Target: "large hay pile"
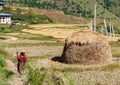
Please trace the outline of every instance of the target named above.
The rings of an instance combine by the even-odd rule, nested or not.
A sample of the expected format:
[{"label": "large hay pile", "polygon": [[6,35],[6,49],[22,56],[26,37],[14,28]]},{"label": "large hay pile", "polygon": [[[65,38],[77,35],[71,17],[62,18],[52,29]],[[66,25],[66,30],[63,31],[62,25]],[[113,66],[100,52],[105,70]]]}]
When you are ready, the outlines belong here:
[{"label": "large hay pile", "polygon": [[108,41],[105,37],[98,33],[89,31],[90,30],[84,30],[73,34],[72,36],[67,39],[65,44],[62,56],[61,58],[63,63],[64,62],[70,64],[81,64],[85,65],[96,64],[94,65],[99,64],[105,64],[111,62],[112,58],[111,51],[111,49],[108,43]]}]

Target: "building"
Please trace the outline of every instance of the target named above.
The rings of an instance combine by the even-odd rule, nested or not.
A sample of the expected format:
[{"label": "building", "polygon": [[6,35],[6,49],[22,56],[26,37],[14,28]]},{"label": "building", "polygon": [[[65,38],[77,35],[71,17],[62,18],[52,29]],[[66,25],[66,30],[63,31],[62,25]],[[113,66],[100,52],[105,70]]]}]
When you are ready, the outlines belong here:
[{"label": "building", "polygon": [[12,20],[12,24],[19,25],[21,25],[19,20]]},{"label": "building", "polygon": [[11,16],[12,18],[12,14],[2,13],[0,13],[0,24],[11,24],[12,23]]},{"label": "building", "polygon": [[2,10],[4,5],[6,4],[4,2],[0,2],[0,10]]}]

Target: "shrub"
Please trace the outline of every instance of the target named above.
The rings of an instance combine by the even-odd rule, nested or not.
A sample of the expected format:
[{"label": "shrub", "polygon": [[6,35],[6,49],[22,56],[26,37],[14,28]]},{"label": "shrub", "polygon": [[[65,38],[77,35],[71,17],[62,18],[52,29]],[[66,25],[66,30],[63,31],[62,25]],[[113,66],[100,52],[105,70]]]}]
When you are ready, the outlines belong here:
[{"label": "shrub", "polygon": [[0,68],[7,66],[6,65],[6,63],[1,57],[0,55]]},{"label": "shrub", "polygon": [[44,74],[46,73],[41,73],[39,69],[35,69],[35,70],[31,68],[29,68],[29,72],[27,78],[28,76],[28,81],[30,85],[42,85],[44,81],[46,75]]}]

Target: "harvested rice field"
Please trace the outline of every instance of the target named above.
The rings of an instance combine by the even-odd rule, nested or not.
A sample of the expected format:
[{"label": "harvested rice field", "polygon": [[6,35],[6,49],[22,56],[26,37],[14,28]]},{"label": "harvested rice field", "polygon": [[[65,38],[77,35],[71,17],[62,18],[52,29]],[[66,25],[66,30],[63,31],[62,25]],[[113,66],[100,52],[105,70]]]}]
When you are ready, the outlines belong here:
[{"label": "harvested rice field", "polygon": [[[62,55],[64,47],[65,42],[57,42],[59,39],[64,38],[71,35],[72,33],[80,30],[87,27],[75,25],[64,25],[58,24],[60,25],[35,25],[37,26],[30,25],[31,29],[27,30],[26,29],[22,30],[25,32],[21,33],[7,33],[1,36],[12,36],[10,37],[17,39],[15,40],[8,40],[4,39],[0,41],[0,45],[3,50],[1,51],[6,54],[4,57],[5,58],[10,69],[14,72],[13,77],[11,80],[9,80],[11,84],[9,85],[18,85],[18,83],[22,83],[20,85],[68,85],[120,85],[120,58],[119,60],[120,52],[120,45],[118,42],[114,42],[110,43],[111,47],[113,60],[112,62],[108,64],[98,65],[84,65],[68,64],[62,63],[60,60],[60,56]],[[19,53],[21,50],[25,50],[26,52],[27,57],[27,61],[25,69],[22,76],[19,77],[19,75],[17,72],[16,67],[17,63],[16,54],[17,50]],[[14,83],[14,78],[16,78],[16,80]],[[33,81],[35,82],[30,82]]]}]

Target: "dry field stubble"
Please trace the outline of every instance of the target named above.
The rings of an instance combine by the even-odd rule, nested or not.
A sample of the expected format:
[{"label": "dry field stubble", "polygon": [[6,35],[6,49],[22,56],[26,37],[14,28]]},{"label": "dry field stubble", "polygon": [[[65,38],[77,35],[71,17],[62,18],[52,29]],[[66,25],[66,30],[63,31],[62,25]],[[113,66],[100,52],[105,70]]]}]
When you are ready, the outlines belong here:
[{"label": "dry field stubble", "polygon": [[61,55],[63,47],[64,46],[28,46],[30,47],[27,46],[25,47],[5,47],[5,50],[14,56],[16,56],[16,52],[18,51],[19,52],[23,50],[25,50],[28,57],[30,57],[33,56],[31,57],[37,56],[50,55],[53,57],[53,56],[57,56]]},{"label": "dry field stubble", "polygon": [[[60,56],[62,53],[63,47],[62,45],[60,46],[34,46],[18,47],[5,47],[5,50],[12,54],[14,57],[15,55],[16,50],[19,51],[23,49],[25,49],[27,53],[28,56],[33,56],[35,57],[28,58],[28,64],[30,64],[34,69],[36,68],[40,69],[44,68],[51,72],[53,71],[54,72],[54,76],[59,77],[57,78],[62,78],[64,81],[64,83],[66,83],[71,80],[73,81],[74,85],[119,85],[120,83],[120,65],[119,63],[114,63],[109,65],[101,66],[90,66],[74,65],[68,65],[66,64],[53,61],[50,60],[51,57],[56,56]],[[66,80],[64,80],[66,78],[65,75],[66,74],[69,78]]]},{"label": "dry field stubble", "polygon": [[[64,80],[66,78],[65,73],[69,78],[66,79],[68,80],[63,82],[65,82],[65,84],[63,85],[67,85],[66,84],[67,81],[71,81],[72,80],[74,84],[68,84],[71,85],[120,85],[120,66],[119,62],[117,63],[113,63],[108,65],[102,66],[88,66],[74,65],[69,65],[53,61],[50,60],[51,57],[56,56],[60,56],[62,54],[63,46],[64,45],[58,46],[54,45],[50,46],[46,46],[36,45],[34,47],[35,42],[32,46],[16,46],[18,47],[12,46],[8,47],[4,47],[6,51],[15,56],[16,51],[22,51],[20,50],[25,49],[28,56],[31,56],[31,58],[28,58],[28,64],[30,64],[34,69],[36,68],[40,69],[44,68],[48,70],[51,73],[52,70],[54,72],[54,76],[58,76],[56,77],[61,78]],[[66,30],[68,30],[67,28]]]},{"label": "dry field stubble", "polygon": [[30,28],[35,28],[33,29],[25,29],[22,31],[34,34],[41,34],[47,36],[51,36],[57,38],[64,38],[64,39],[71,35],[73,33],[85,28],[89,28],[88,27],[87,25],[71,24],[70,25],[60,24],[50,24],[46,25],[45,24],[41,25],[30,25]]},{"label": "dry field stubble", "polygon": [[[55,77],[62,78],[64,80],[65,78],[65,74],[70,78],[64,81],[64,85],[66,85],[66,84],[66,83],[69,79],[73,81],[74,84],[72,85],[119,85],[120,83],[120,79],[119,81],[120,75],[120,64],[116,63],[115,65],[115,63],[107,65],[101,66],[90,66],[74,65],[69,65],[57,62],[54,62],[48,59],[44,59],[38,60],[37,61],[33,59],[34,60],[28,63],[35,69],[35,67],[41,69],[45,69],[51,73],[53,72]],[[67,85],[71,85],[72,84],[68,84]]]},{"label": "dry field stubble", "polygon": [[113,57],[120,57],[120,47],[112,47],[112,53]]}]

